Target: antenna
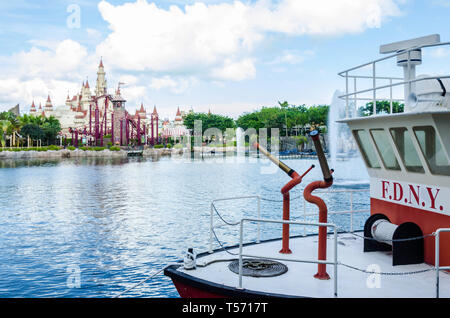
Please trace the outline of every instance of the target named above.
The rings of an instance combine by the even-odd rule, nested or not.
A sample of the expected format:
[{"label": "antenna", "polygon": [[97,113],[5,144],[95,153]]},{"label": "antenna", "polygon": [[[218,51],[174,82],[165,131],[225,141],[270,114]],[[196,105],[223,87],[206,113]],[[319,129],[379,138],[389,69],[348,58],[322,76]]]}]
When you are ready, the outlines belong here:
[{"label": "antenna", "polygon": [[440,43],[440,34],[434,34],[426,36],[392,43],[383,45],[380,46],[380,53],[383,54],[394,53],[403,51],[414,48],[420,48],[427,45],[431,45]]},{"label": "antenna", "polygon": [[427,36],[386,44],[380,46],[380,54],[395,53],[401,53],[397,55],[397,66],[403,67],[404,79],[405,84],[404,85],[405,112],[409,111],[411,107],[415,107],[417,103],[415,96],[415,83],[411,82],[416,78],[416,66],[422,64],[422,52],[421,48],[428,45],[440,44],[440,34],[433,34]]}]

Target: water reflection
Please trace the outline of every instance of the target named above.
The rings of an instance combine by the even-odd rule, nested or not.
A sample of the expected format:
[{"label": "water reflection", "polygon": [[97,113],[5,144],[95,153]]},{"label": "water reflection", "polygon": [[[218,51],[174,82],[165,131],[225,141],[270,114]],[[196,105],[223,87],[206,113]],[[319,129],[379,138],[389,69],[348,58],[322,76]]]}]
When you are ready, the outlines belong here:
[{"label": "water reflection", "polygon": [[[288,181],[288,177],[280,171],[268,174],[261,173],[263,167],[271,164],[266,160],[239,161],[235,158],[208,158],[178,161],[162,158],[136,158],[85,158],[50,160],[24,160],[12,162],[1,161],[0,178],[0,201],[2,209],[0,215],[0,297],[107,297],[115,295],[170,262],[180,259],[186,247],[193,247],[199,251],[207,249],[209,236],[209,205],[212,199],[242,195],[257,195],[274,200],[281,200],[280,188]],[[367,189],[365,169],[356,162],[346,162],[336,167],[336,190],[351,185]],[[146,284],[141,286],[128,296],[136,297],[178,297],[168,278],[160,276]],[[246,200],[217,205],[226,219],[235,220],[244,216],[256,216],[255,201]],[[262,217],[281,218],[282,203],[278,202],[262,201]],[[226,245],[237,244],[237,228],[222,227],[216,230],[218,235]],[[321,178],[320,169],[314,169],[292,193],[293,199],[301,196],[304,186],[310,182]],[[348,197],[336,194],[327,199],[330,209],[347,209]],[[76,266],[80,268],[81,288],[69,288],[67,282],[70,277],[68,269]],[[304,171],[315,161],[311,160],[287,160],[288,164],[297,171]],[[264,225],[262,238],[279,237],[281,228],[273,225]],[[303,200],[297,199],[291,203],[292,218],[301,218],[303,211]],[[355,206],[367,206],[368,200],[365,195],[355,195]],[[333,221],[343,224],[348,221],[348,216],[337,216]],[[294,230],[303,233],[304,228]]]}]

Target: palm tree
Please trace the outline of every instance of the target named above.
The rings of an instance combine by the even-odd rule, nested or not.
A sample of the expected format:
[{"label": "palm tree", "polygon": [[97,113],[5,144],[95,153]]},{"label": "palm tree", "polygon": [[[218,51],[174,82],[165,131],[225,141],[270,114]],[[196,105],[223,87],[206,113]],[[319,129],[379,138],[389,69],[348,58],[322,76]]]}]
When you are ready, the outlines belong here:
[{"label": "palm tree", "polygon": [[0,125],[1,133],[2,133],[0,142],[1,142],[2,147],[5,147],[6,145],[6,137],[11,128],[11,122],[8,120],[2,119],[4,120],[0,120]]},{"label": "palm tree", "polygon": [[288,131],[287,114],[287,110],[289,106],[289,105],[287,101],[284,101],[282,104],[279,100],[278,102],[281,108],[285,110],[285,118],[286,132],[286,136],[288,136]]}]

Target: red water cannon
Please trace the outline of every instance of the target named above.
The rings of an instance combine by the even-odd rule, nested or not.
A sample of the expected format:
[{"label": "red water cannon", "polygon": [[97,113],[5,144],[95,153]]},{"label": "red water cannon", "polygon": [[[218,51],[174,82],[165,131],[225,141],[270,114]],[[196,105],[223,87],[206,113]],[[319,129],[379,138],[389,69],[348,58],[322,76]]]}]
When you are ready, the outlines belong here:
[{"label": "red water cannon", "polygon": [[[318,206],[319,210],[319,223],[327,223],[327,206],[321,198],[317,196],[313,196],[312,192],[317,189],[323,189],[331,187],[333,183],[333,179],[332,174],[335,170],[330,170],[328,164],[325,154],[324,154],[320,140],[320,136],[319,131],[315,130],[310,133],[310,136],[314,143],[317,155],[322,171],[324,179],[323,181],[315,181],[306,186],[303,193],[306,201]],[[318,259],[325,261],[327,252],[327,227],[323,226],[319,226],[318,253]],[[315,278],[323,280],[331,279],[326,270],[326,264],[318,264],[318,271],[314,276]]]},{"label": "red water cannon", "polygon": [[[294,170],[289,167],[271,154],[264,148],[255,142],[253,146],[262,153],[282,170],[292,178],[281,190],[283,197],[283,220],[288,221],[290,220],[290,198],[289,191],[302,182],[303,177],[313,169],[315,165],[313,165],[308,169],[301,175],[300,175]],[[289,247],[289,224],[283,224],[282,237],[282,248],[279,253],[286,254],[291,254],[292,252]]]}]

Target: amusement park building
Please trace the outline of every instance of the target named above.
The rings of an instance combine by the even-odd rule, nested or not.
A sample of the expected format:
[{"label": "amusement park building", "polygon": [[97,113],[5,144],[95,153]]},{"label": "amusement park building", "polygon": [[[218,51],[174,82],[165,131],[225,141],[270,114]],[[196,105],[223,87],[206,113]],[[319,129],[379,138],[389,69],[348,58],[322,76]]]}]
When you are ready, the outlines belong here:
[{"label": "amusement park building", "polygon": [[[72,97],[68,95],[64,106],[53,107],[50,96],[49,95],[43,109],[40,104],[37,110],[33,100],[30,110],[30,114],[46,117],[53,116],[60,121],[62,129],[62,135],[68,136],[75,130],[81,134],[85,134],[94,137],[100,135],[113,134],[114,143],[123,142],[125,132],[133,138],[133,126],[135,130],[135,136],[144,136],[145,142],[151,138],[152,142],[158,142],[158,137],[176,137],[184,135],[188,133],[187,129],[183,126],[182,112],[178,109],[175,119],[172,123],[165,121],[160,121],[158,113],[155,106],[152,113],[148,116],[143,104],[132,114],[125,110],[125,99],[122,98],[119,84],[114,96],[108,94],[106,75],[102,59],[98,67],[96,84],[94,92],[92,94],[88,80],[83,81],[80,92]],[[122,120],[126,120],[126,125],[131,124],[131,132],[125,127],[125,123],[121,123]]]}]

